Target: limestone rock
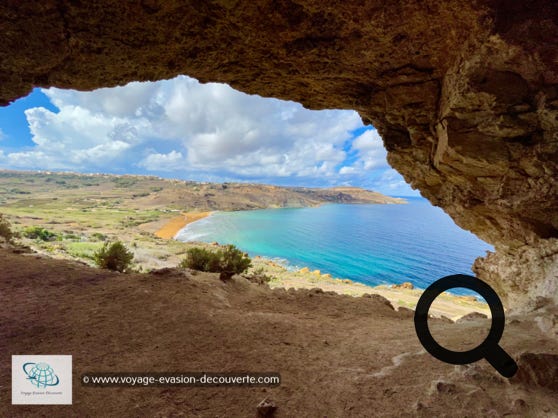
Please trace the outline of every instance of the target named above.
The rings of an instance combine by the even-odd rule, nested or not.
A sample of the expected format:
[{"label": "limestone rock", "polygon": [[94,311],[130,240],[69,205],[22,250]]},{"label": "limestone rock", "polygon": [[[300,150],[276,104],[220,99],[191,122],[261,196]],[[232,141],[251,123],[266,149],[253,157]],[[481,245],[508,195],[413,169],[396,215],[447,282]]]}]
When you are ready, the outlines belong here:
[{"label": "limestone rock", "polygon": [[401,306],[399,306],[397,310],[404,318],[410,318],[414,317],[415,311],[411,309]]},{"label": "limestone rock", "polygon": [[489,318],[487,316],[487,315],[477,312],[472,312],[463,316],[454,322],[458,324],[466,322],[480,320]]},{"label": "limestone rock", "polygon": [[410,282],[402,282],[404,283],[394,285],[392,286],[393,288],[404,289],[414,289],[414,285]]},{"label": "limestone rock", "polygon": [[522,307],[526,310],[539,309],[543,303],[558,303],[558,239],[549,239],[547,240],[540,240],[530,245],[525,245],[518,248],[503,248],[495,253],[489,253],[486,257],[477,259],[474,264],[473,269],[476,275],[491,285],[508,307]]},{"label": "limestone rock", "polygon": [[430,390],[430,393],[435,394],[435,393],[446,394],[454,394],[457,392],[457,388],[455,384],[453,383],[441,380],[437,380],[432,382]]},{"label": "limestone rock", "polygon": [[277,408],[276,404],[271,400],[268,398],[266,398],[260,402],[257,407],[257,417],[260,418],[268,418],[273,417],[274,414]]},{"label": "limestone rock", "polygon": [[528,353],[521,354],[517,360],[518,368],[517,374],[513,377],[513,381],[524,384],[529,387],[533,386],[546,388],[551,390],[558,391],[558,354],[542,353]]}]

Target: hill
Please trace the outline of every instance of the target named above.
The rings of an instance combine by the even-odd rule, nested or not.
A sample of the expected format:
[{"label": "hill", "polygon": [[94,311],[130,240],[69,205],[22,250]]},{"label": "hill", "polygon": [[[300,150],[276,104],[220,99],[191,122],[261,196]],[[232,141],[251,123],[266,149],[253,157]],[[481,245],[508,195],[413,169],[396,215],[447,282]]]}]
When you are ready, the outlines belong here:
[{"label": "hill", "polygon": [[39,205],[50,205],[59,206],[63,202],[71,206],[91,206],[116,204],[120,207],[127,207],[139,209],[161,209],[187,211],[236,210],[244,210],[264,208],[299,207],[314,206],[325,203],[355,203],[380,204],[405,203],[404,199],[388,197],[379,193],[357,188],[333,188],[329,189],[296,187],[283,187],[268,185],[241,183],[212,183],[165,179],[151,176],[146,176],[44,172],[5,171],[0,171],[0,204],[7,205],[16,204],[20,206]]}]

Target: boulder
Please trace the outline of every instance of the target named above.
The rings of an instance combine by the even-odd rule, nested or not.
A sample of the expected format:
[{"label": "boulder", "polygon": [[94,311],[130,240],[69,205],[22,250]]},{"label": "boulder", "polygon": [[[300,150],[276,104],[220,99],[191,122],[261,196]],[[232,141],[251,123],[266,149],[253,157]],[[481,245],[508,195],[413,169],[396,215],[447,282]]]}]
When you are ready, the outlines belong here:
[{"label": "boulder", "polygon": [[558,354],[548,353],[535,353],[527,352],[519,355],[517,359],[518,368],[518,372],[512,379],[513,382],[522,384],[528,387],[540,387],[555,391],[558,391]]}]

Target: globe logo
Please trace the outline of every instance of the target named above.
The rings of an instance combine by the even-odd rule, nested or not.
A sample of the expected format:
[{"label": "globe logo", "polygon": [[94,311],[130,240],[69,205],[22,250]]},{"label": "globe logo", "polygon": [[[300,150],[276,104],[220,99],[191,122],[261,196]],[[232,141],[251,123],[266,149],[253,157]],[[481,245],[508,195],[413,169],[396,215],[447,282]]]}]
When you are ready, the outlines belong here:
[{"label": "globe logo", "polygon": [[27,378],[32,384],[38,388],[45,388],[49,386],[55,386],[59,384],[59,378],[55,373],[51,366],[44,362],[38,363],[28,362],[23,365],[23,370],[27,376]]}]

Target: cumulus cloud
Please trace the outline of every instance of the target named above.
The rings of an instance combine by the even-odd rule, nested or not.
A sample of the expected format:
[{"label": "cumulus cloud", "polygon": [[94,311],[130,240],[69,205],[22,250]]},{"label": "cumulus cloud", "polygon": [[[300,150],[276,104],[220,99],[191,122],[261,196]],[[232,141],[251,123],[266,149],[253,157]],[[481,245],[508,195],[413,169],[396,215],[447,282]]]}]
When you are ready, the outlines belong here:
[{"label": "cumulus cloud", "polygon": [[371,170],[383,168],[384,169],[389,167],[386,159],[387,153],[383,145],[381,137],[375,129],[371,129],[364,132],[353,140],[350,148],[355,152],[358,157],[356,161],[350,166],[341,167],[340,174],[347,174],[364,173]]},{"label": "cumulus cloud", "polygon": [[236,91],[226,85],[213,83],[203,85],[187,76],[154,83],[131,83],[127,86],[86,92],[80,92],[53,88],[42,91],[60,111],[54,112],[41,107],[29,109],[25,112],[35,146],[30,149],[9,154],[9,164],[20,167],[76,169],[82,170],[125,169],[131,165],[153,171],[175,171],[186,176],[190,172],[267,178],[291,176],[300,177],[319,175],[332,176],[345,156],[342,145],[350,136],[350,131],[359,127],[361,123],[356,112],[332,110],[317,112],[304,109],[300,104],[248,95]]},{"label": "cumulus cloud", "polygon": [[387,162],[387,152],[383,146],[382,140],[376,129],[369,129],[353,139],[349,150],[349,154],[354,156],[349,165],[343,165],[339,170],[339,177],[344,180],[348,184],[356,184],[366,188],[379,191],[386,194],[406,196],[419,196],[418,192],[412,190],[411,188],[397,171],[391,168]]},{"label": "cumulus cloud", "polygon": [[139,163],[140,166],[152,171],[173,171],[178,170],[185,165],[185,161],[182,153],[174,150],[170,152],[165,154],[153,152],[148,155]]},{"label": "cumulus cloud", "polygon": [[[403,191],[410,191],[411,189],[409,185],[405,181],[401,175],[395,170],[390,168],[382,172],[378,182],[380,184],[382,184],[384,189],[390,191],[395,194],[404,194]],[[419,192],[412,192],[409,194],[415,195],[419,195]]]},{"label": "cumulus cloud", "polygon": [[80,171],[170,173],[177,177],[197,179],[229,179],[310,185],[363,184],[378,176],[378,170],[388,170],[385,151],[376,130],[367,130],[355,138],[352,132],[363,127],[356,112],[336,110],[310,111],[296,103],[243,94],[226,85],[214,83],[202,84],[191,78],[181,76],[171,80],[144,83],[134,82],[122,87],[100,89],[90,92],[54,89],[41,90],[58,109],[55,113],[42,107],[30,108],[25,111],[34,146],[13,152],[0,154],[0,163],[8,167],[34,169],[66,169]]}]

